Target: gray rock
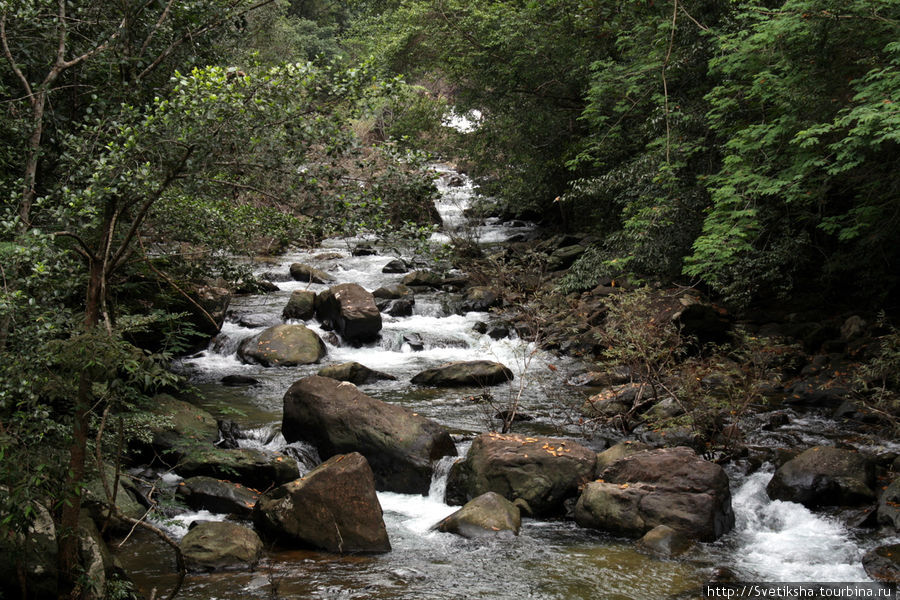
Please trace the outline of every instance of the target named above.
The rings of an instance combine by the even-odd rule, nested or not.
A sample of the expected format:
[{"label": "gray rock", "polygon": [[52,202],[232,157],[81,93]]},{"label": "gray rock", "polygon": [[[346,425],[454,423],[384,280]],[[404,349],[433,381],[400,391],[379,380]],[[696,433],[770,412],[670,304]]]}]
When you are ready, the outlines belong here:
[{"label": "gray rock", "polygon": [[778,468],[767,486],[767,494],[773,499],[797,502],[809,507],[851,505],[864,504],[874,502],[875,496],[873,489],[875,481],[874,464],[869,458],[855,451],[830,447],[816,446],[805,451]]},{"label": "gray rock", "polygon": [[261,333],[242,342],[238,351],[238,355],[244,362],[260,364],[264,366],[292,366],[316,363],[326,354],[326,348],[323,342],[316,333],[303,325],[297,324],[283,324],[265,330]]},{"label": "gray rock", "polygon": [[251,514],[252,509],[259,497],[258,493],[242,485],[204,476],[195,476],[180,482],[176,490],[176,494],[186,505],[195,510],[206,510],[216,513],[232,514],[247,517]]},{"label": "gray rock", "polygon": [[440,275],[431,271],[423,270],[420,270],[409,273],[400,280],[404,285],[435,288],[439,289],[444,282],[444,278]]},{"label": "gray rock", "polygon": [[226,521],[218,522],[207,521],[198,524],[189,531],[181,541],[179,545],[188,568],[194,571],[202,571],[236,569],[250,569],[260,560],[263,548],[261,540],[253,530],[238,524]]},{"label": "gray rock", "polygon": [[521,524],[521,518],[519,508],[504,497],[494,492],[488,492],[475,498],[437,524],[434,528],[442,532],[453,533],[468,538],[479,538],[518,535]]},{"label": "gray rock", "polygon": [[879,500],[878,507],[878,523],[893,526],[895,529],[900,530],[900,477],[896,477],[891,483],[883,492]]},{"label": "gray rock", "polygon": [[315,309],[316,293],[310,290],[294,290],[291,295],[287,304],[282,312],[282,319],[310,320],[315,314]]},{"label": "gray rock", "polygon": [[373,295],[357,284],[347,283],[332,287],[318,295],[316,299],[316,317],[325,326],[335,330],[344,340],[363,343],[374,341],[382,327],[382,319]]},{"label": "gray rock", "polygon": [[203,448],[191,452],[185,456],[177,466],[176,471],[184,477],[205,476],[220,479],[226,479],[257,490],[264,490],[276,485],[291,481],[299,476],[299,470],[295,461],[291,458],[280,453],[257,449],[247,448],[229,449]]},{"label": "gray rock", "polygon": [[671,558],[679,556],[688,551],[693,545],[691,541],[683,534],[665,525],[658,525],[646,533],[637,543],[639,548],[654,555],[664,558]]},{"label": "gray rock", "polygon": [[394,274],[405,273],[409,270],[405,262],[399,259],[391,259],[382,269],[382,273],[390,274]]},{"label": "gray rock", "polygon": [[263,495],[254,510],[254,520],[261,529],[277,538],[333,552],[348,553],[356,552],[379,553],[387,552],[391,549],[383,519],[381,507],[376,494],[373,473],[364,457],[359,452],[334,456],[300,478]]},{"label": "gray rock", "polygon": [[880,582],[896,584],[900,582],[900,544],[895,544],[878,547],[868,552],[863,556],[862,561],[863,566],[867,574],[873,579]]},{"label": "gray rock", "polygon": [[299,281],[321,284],[327,284],[335,281],[334,277],[325,272],[305,264],[299,263],[294,263],[290,265],[290,274],[294,280]]},{"label": "gray rock", "polygon": [[411,382],[418,385],[428,385],[438,387],[478,386],[487,386],[512,381],[513,377],[512,371],[500,363],[483,360],[475,361],[462,361],[446,363],[436,367],[424,370],[413,377]]},{"label": "gray rock", "polygon": [[357,385],[383,380],[396,380],[395,376],[378,371],[373,370],[357,362],[347,362],[342,364],[326,366],[318,372],[318,376],[334,379],[340,381],[347,381]]}]

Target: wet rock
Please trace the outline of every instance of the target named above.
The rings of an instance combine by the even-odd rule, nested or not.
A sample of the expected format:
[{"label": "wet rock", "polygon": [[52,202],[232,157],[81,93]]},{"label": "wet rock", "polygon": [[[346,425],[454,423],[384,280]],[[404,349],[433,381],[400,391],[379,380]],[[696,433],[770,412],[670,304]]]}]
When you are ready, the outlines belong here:
[{"label": "wet rock", "polygon": [[423,371],[414,376],[411,381],[413,384],[440,387],[475,386],[489,386],[513,380],[514,376],[511,370],[499,363],[491,361],[478,360],[476,361],[462,361],[447,363]]},{"label": "wet rock", "polygon": [[285,324],[269,328],[261,333],[242,342],[238,351],[238,355],[244,362],[260,364],[267,367],[276,366],[294,366],[315,363],[325,356],[326,348],[323,342],[315,332],[303,325],[297,324]]},{"label": "wet rock", "polygon": [[216,420],[219,430],[219,437],[214,445],[219,448],[228,449],[239,448],[238,440],[242,438],[242,433],[238,425],[234,421],[227,419]]},{"label": "wet rock", "polygon": [[253,377],[242,375],[228,375],[223,377],[220,381],[223,385],[232,387],[243,386],[250,386],[257,385],[261,382]]},{"label": "wet rock", "polygon": [[454,464],[447,486],[447,503],[463,503],[489,491],[496,492],[511,501],[523,500],[535,516],[561,515],[565,499],[577,495],[578,487],[593,478],[596,453],[574,442],[561,439],[487,433],[476,437],[464,460]]},{"label": "wet rock", "polygon": [[193,527],[181,541],[179,546],[183,554],[187,568],[193,571],[203,571],[252,568],[260,559],[263,548],[261,540],[254,531],[244,526],[227,521],[217,522],[210,521],[200,523]]},{"label": "wet rock", "polygon": [[267,281],[274,282],[287,282],[293,279],[289,273],[279,273],[269,271],[262,273],[261,278]]},{"label": "wet rock", "polygon": [[550,255],[547,262],[547,269],[550,271],[557,271],[567,268],[573,264],[577,258],[586,251],[586,247],[580,244],[573,244],[575,245],[563,246],[553,251]]},{"label": "wet rock", "polygon": [[373,256],[378,254],[377,250],[372,246],[368,244],[360,244],[355,247],[351,250],[351,255],[356,257],[365,256]]},{"label": "wet rock", "polygon": [[398,317],[412,316],[415,302],[413,298],[403,298],[401,299],[387,301],[387,304],[383,307],[379,306],[379,310],[391,316]]},{"label": "wet rock", "polygon": [[578,525],[630,536],[641,536],[658,525],[666,525],[695,540],[713,541],[729,531],[735,524],[727,475],[720,466],[700,458],[689,448],[677,447],[639,452],[616,461],[599,473],[599,479],[586,485],[575,509],[575,518]]},{"label": "wet rock", "polygon": [[333,552],[348,553],[356,552],[377,553],[387,552],[391,549],[383,519],[381,507],[376,494],[373,472],[363,455],[355,453],[334,456],[300,478],[263,495],[254,509],[254,520],[259,527],[274,537]]},{"label": "wet rock", "polygon": [[880,582],[889,583],[900,583],[900,544],[895,544],[878,547],[868,552],[863,556],[862,561],[863,566],[867,574],[873,579]]},{"label": "wet rock", "polygon": [[650,421],[667,421],[676,417],[684,413],[684,409],[672,398],[663,398],[649,409],[642,417]]},{"label": "wet rock", "polygon": [[401,406],[380,401],[363,394],[353,384],[319,376],[310,376],[295,382],[285,395],[282,432],[287,441],[306,441],[316,446],[323,459],[345,452],[358,452],[365,456],[374,473],[377,489],[405,493],[427,493],[431,480],[432,462],[444,456],[456,456],[456,450],[450,435],[444,427]]},{"label": "wet rock", "polygon": [[316,293],[310,290],[294,290],[282,312],[282,319],[310,320],[315,314],[315,309]]},{"label": "wet rock", "polygon": [[323,261],[338,260],[343,259],[345,255],[339,252],[325,252],[317,254],[313,257],[319,261]]},{"label": "wet rock", "polygon": [[407,334],[403,334],[402,339],[402,344],[409,344],[411,351],[420,351],[424,350],[425,346],[425,342],[420,334],[414,333]]},{"label": "wet rock", "polygon": [[786,387],[787,398],[785,402],[789,404],[811,406],[825,406],[838,407],[848,398],[852,396],[852,387],[849,383],[834,379],[827,375],[822,374],[801,379]]},{"label": "wet rock", "polygon": [[391,300],[403,298],[411,298],[413,295],[413,291],[408,286],[398,283],[377,288],[372,294],[376,298]]},{"label": "wet rock", "polygon": [[489,328],[486,333],[492,339],[496,340],[508,338],[510,335],[510,331],[508,326],[502,325],[494,325]]},{"label": "wet rock", "polygon": [[488,324],[482,321],[478,321],[473,325],[472,330],[479,334],[483,334],[487,333],[488,329]]},{"label": "wet rock", "polygon": [[442,276],[432,271],[422,270],[418,270],[409,273],[400,280],[404,285],[409,286],[427,287],[439,289],[444,282],[444,280]]},{"label": "wet rock", "polygon": [[518,535],[521,524],[521,518],[519,508],[502,496],[494,492],[488,492],[475,498],[437,524],[434,528],[441,532],[452,533],[468,538],[500,537]]},{"label": "wet rock", "polygon": [[220,287],[206,285],[198,287],[194,293],[197,303],[202,307],[202,311],[191,303],[192,322],[203,334],[214,335],[219,332],[224,321],[231,298],[230,290]]},{"label": "wet rock", "polygon": [[891,526],[900,531],[900,477],[895,477],[892,483],[883,491],[878,504],[878,523]]},{"label": "wet rock", "polygon": [[590,397],[583,403],[581,410],[582,414],[591,418],[599,417],[608,418],[627,413],[637,404],[649,400],[652,392],[651,387],[637,383],[629,383],[619,386],[612,387]]},{"label": "wet rock", "polygon": [[293,480],[299,476],[299,471],[295,461],[281,453],[249,448],[227,449],[207,448],[191,452],[177,465],[176,472],[184,477],[206,476],[218,479],[225,479],[252,488],[262,490]]},{"label": "wet rock", "polygon": [[637,543],[639,548],[654,555],[664,558],[673,558],[681,555],[688,551],[693,545],[691,541],[683,534],[665,525],[658,525],[646,533]]},{"label": "wet rock", "polygon": [[472,312],[485,312],[492,308],[500,305],[501,299],[497,291],[489,287],[483,286],[476,286],[466,289],[460,308],[461,313]]},{"label": "wet rock", "polygon": [[149,427],[151,451],[168,459],[175,460],[189,449],[198,445],[213,444],[218,438],[218,425],[214,417],[206,411],[189,403],[161,393],[151,400],[152,407],[150,411],[155,417],[150,423]]},{"label": "wet rock", "polygon": [[571,385],[597,387],[607,387],[625,384],[631,382],[632,373],[630,368],[626,366],[616,366],[608,370],[598,371],[591,371],[572,377],[569,382]]},{"label": "wet rock", "polygon": [[106,488],[112,492],[115,486],[115,501],[117,509],[124,515],[133,519],[141,519],[147,511],[144,505],[136,499],[140,496],[129,476],[121,472],[116,486],[115,470],[112,466],[104,467],[105,486],[98,473],[89,478],[84,484],[82,500],[82,508],[98,527],[102,527],[109,517],[107,529],[114,533],[127,533],[132,527],[132,523],[114,514],[109,516],[109,499],[106,493]]},{"label": "wet rock", "polygon": [[400,259],[393,259],[385,265],[382,269],[382,273],[389,274],[393,274],[406,273],[408,270],[406,263]]},{"label": "wet rock", "polygon": [[318,372],[319,376],[325,377],[341,381],[347,381],[357,385],[383,380],[396,380],[395,376],[378,371],[373,370],[357,362],[347,362],[342,364],[326,366]]},{"label": "wet rock", "polygon": [[180,481],[176,489],[176,495],[189,507],[195,510],[207,510],[211,512],[237,515],[243,517],[248,517],[259,496],[258,492],[241,485],[205,476],[196,476]]},{"label": "wet rock", "polygon": [[866,504],[876,500],[873,488],[875,481],[874,464],[869,458],[855,451],[831,447],[816,446],[805,451],[778,468],[767,486],[767,493],[771,499],[797,502],[811,508],[822,506],[835,506]]},{"label": "wet rock", "polygon": [[[512,416],[512,422],[527,422],[535,420],[531,415],[524,414],[517,411]],[[496,413],[493,418],[500,421],[504,422],[508,420],[512,412],[507,410],[503,410]]]},{"label": "wet rock", "polygon": [[597,473],[601,472],[607,467],[628,456],[651,449],[649,445],[639,442],[627,441],[623,441],[598,454],[597,457],[596,469]]},{"label": "wet rock", "polygon": [[311,266],[300,263],[294,263],[290,265],[290,273],[293,279],[297,281],[308,282],[320,284],[327,284],[335,281],[334,277],[323,271],[315,268]]},{"label": "wet rock", "polygon": [[344,339],[351,342],[367,343],[373,341],[378,335],[382,327],[382,319],[373,295],[357,284],[348,283],[335,286],[319,294],[316,300],[316,316],[319,321],[333,329]]},{"label": "wet rock", "polygon": [[764,430],[771,431],[779,428],[790,423],[790,419],[787,413],[782,411],[778,411],[772,413],[766,417],[763,427]]}]

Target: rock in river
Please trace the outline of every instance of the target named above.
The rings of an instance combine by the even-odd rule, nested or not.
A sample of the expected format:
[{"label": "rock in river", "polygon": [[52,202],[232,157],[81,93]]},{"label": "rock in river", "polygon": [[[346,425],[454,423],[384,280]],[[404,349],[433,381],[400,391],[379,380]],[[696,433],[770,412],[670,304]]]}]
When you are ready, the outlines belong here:
[{"label": "rock in river", "polygon": [[518,535],[521,524],[520,510],[517,506],[502,496],[494,492],[487,492],[470,501],[461,508],[444,519],[434,527],[439,531],[457,534],[467,538],[476,538]]},{"label": "rock in river", "polygon": [[474,361],[460,361],[447,363],[422,371],[412,378],[412,383],[419,385],[427,385],[440,387],[477,386],[489,386],[513,380],[513,374],[511,370],[500,363],[486,360],[478,360]]},{"label": "rock in river", "polygon": [[254,520],[259,528],[277,538],[333,552],[348,553],[355,552],[384,553],[391,549],[375,487],[373,474],[365,458],[359,452],[334,456],[299,479],[281,486],[261,497],[254,510]]},{"label": "rock in river", "polygon": [[179,544],[188,569],[201,571],[212,570],[252,568],[259,560],[263,548],[261,540],[254,531],[244,526],[227,521],[219,522],[200,522],[188,532]]},{"label": "rock in river", "polygon": [[284,408],[282,432],[288,442],[304,440],[316,446],[322,459],[348,452],[358,452],[364,455],[373,469],[377,489],[405,493],[427,493],[431,482],[432,462],[444,456],[456,456],[456,450],[450,435],[444,427],[403,407],[372,398],[362,393],[353,384],[319,376],[310,376],[295,382],[284,396]]},{"label": "rock in river", "polygon": [[325,356],[326,348],[323,342],[315,332],[300,324],[284,324],[266,329],[261,333],[242,342],[238,351],[239,357],[246,362],[260,364],[264,366],[292,366],[315,363]]},{"label": "rock in river", "polygon": [[294,280],[322,284],[326,284],[336,281],[333,277],[325,272],[305,264],[299,263],[294,263],[290,265],[290,273]]},{"label": "rock in river", "polygon": [[347,381],[357,385],[383,380],[396,380],[395,376],[371,369],[357,362],[347,362],[342,364],[326,366],[318,372],[318,375],[342,381]]},{"label": "rock in river", "polygon": [[316,299],[316,317],[326,327],[333,329],[344,339],[351,342],[367,343],[372,341],[376,338],[382,327],[382,319],[373,295],[357,284],[351,283],[334,286],[319,294]]},{"label": "rock in river", "polygon": [[852,450],[830,447],[817,446],[804,451],[778,468],[766,488],[770,498],[801,503],[808,507],[852,505],[872,503],[875,499],[873,488],[875,481],[874,463],[862,454]]}]

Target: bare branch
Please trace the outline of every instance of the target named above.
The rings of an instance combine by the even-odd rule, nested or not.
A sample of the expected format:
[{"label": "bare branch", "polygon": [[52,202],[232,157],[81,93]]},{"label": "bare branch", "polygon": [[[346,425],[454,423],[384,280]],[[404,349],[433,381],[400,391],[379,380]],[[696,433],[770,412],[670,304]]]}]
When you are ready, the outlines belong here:
[{"label": "bare branch", "polygon": [[69,237],[75,240],[79,244],[80,248],[74,248],[83,256],[89,260],[95,260],[98,258],[94,255],[93,251],[81,237],[73,232],[65,231],[60,231],[53,234],[54,236],[63,237]]},{"label": "bare branch", "polygon": [[164,10],[151,31],[149,32],[142,45],[138,53],[138,56],[142,56],[148,47],[152,39],[165,20],[167,18],[174,0],[169,0]]},{"label": "bare branch", "polygon": [[6,30],[6,14],[5,10],[0,18],[0,41],[2,41],[2,45],[5,57],[10,64],[13,71],[22,83],[31,104],[34,105],[36,101],[30,83],[18,66],[9,48]]}]

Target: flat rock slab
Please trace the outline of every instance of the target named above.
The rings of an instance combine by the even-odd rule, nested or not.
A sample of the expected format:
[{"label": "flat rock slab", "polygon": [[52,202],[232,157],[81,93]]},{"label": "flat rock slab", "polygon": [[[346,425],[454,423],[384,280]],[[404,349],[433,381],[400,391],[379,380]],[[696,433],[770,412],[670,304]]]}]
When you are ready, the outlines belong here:
[{"label": "flat rock slab", "polygon": [[334,456],[300,478],[263,495],[254,509],[254,520],[261,529],[280,540],[340,553],[388,553],[391,548],[383,519],[383,514],[376,493],[373,473],[364,457],[359,452]]},{"label": "flat rock slab", "polygon": [[413,384],[440,387],[487,386],[512,381],[514,377],[512,371],[501,363],[483,360],[461,361],[447,363],[423,371],[414,376],[411,381]]},{"label": "flat rock slab", "polygon": [[430,485],[433,462],[445,456],[456,456],[456,448],[447,430],[442,426],[403,407],[372,398],[363,393],[353,384],[319,376],[310,376],[295,382],[284,396],[282,432],[288,442],[305,441],[315,445],[322,459],[348,452],[358,452],[365,456],[374,473],[377,490],[426,494]]},{"label": "flat rock slab", "polygon": [[447,491],[448,504],[463,504],[486,492],[495,492],[510,501],[516,502],[534,516],[561,515],[565,499],[577,496],[579,487],[593,478],[596,456],[593,451],[572,441],[550,438],[488,433],[476,437],[464,460],[456,463],[451,470]]}]

